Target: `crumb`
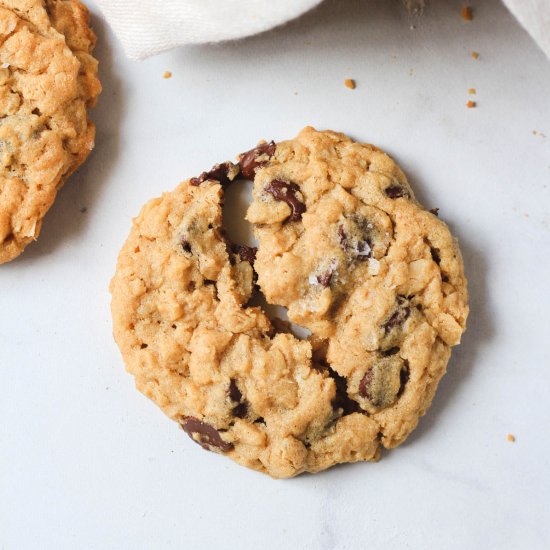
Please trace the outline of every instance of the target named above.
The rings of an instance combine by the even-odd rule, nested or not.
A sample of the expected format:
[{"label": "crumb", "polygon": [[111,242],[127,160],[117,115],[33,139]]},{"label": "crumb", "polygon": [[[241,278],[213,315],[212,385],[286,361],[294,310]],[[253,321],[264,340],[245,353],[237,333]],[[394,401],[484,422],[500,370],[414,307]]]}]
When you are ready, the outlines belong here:
[{"label": "crumb", "polygon": [[469,100],[466,104],[467,108],[475,108],[476,106],[476,102],[471,100]]},{"label": "crumb", "polygon": [[477,60],[479,57],[479,53],[476,51],[472,51],[471,54],[472,59]]},{"label": "crumb", "polygon": [[163,78],[168,79],[172,77],[172,73],[169,71],[165,71],[163,75]]},{"label": "crumb", "polygon": [[475,95],[477,93],[475,88],[469,88],[468,90],[468,94],[473,95]]},{"label": "crumb", "polygon": [[79,209],[80,213],[86,213],[87,211],[87,207],[85,206],[83,206]]},{"label": "crumb", "polygon": [[298,95],[298,92],[296,91],[295,90],[294,95]]},{"label": "crumb", "polygon": [[345,79],[344,82],[345,86],[350,89],[354,89],[356,88],[356,84],[355,80],[351,79]]},{"label": "crumb", "polygon": [[507,437],[507,441],[511,442],[515,442],[516,440],[515,436],[512,434],[508,434]]},{"label": "crumb", "polygon": [[473,17],[473,12],[471,7],[469,6],[463,6],[461,12],[462,18],[466,21],[472,21]]}]

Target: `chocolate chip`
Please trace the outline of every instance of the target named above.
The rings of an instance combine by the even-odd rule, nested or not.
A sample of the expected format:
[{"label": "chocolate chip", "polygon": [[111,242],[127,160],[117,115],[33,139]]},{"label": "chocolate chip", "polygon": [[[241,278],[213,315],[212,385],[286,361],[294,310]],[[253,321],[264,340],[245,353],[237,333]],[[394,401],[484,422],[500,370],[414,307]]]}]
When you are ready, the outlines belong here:
[{"label": "chocolate chip", "polygon": [[372,398],[369,391],[373,376],[373,368],[371,368],[364,376],[360,382],[359,387],[359,394],[363,397],[372,400]]},{"label": "chocolate chip", "polygon": [[370,239],[366,238],[363,240],[358,240],[355,245],[351,244],[348,236],[346,233],[343,225],[339,225],[338,230],[339,244],[343,251],[360,261],[365,261],[372,256],[372,244]]},{"label": "chocolate chip", "polygon": [[397,397],[399,397],[403,394],[405,387],[405,386],[409,379],[410,372],[409,368],[409,364],[407,360],[405,360],[404,365],[400,372],[400,388],[397,394]]},{"label": "chocolate chip", "polygon": [[256,169],[263,166],[267,163],[267,160],[257,160],[264,155],[270,158],[274,155],[276,148],[275,142],[271,141],[271,142],[262,144],[251,150],[239,155],[239,164],[242,177],[248,180],[253,180],[255,175]]},{"label": "chocolate chip", "polygon": [[404,305],[406,299],[402,296],[397,296],[397,308],[383,326],[385,335],[394,328],[402,325],[406,321],[410,314],[410,307]]},{"label": "chocolate chip", "polygon": [[365,241],[359,241],[357,244],[357,249],[356,251],[357,255],[357,259],[361,261],[365,261],[372,256],[372,248],[371,244],[368,239]]},{"label": "chocolate chip", "polygon": [[386,357],[397,354],[400,350],[400,348],[398,347],[394,347],[390,348],[381,352],[382,357]]},{"label": "chocolate chip", "polygon": [[242,398],[242,394],[237,385],[236,381],[232,378],[229,385],[229,389],[228,391],[229,397],[233,402],[240,403]]},{"label": "chocolate chip", "polygon": [[333,272],[330,268],[329,270],[322,274],[317,276],[316,278],[318,283],[324,287],[327,288],[330,284],[333,276]]},{"label": "chocolate chip", "polygon": [[441,278],[443,283],[444,281],[445,283],[449,282],[449,277],[444,274],[442,274]]},{"label": "chocolate chip", "polygon": [[386,194],[389,198],[394,199],[401,197],[405,197],[408,198],[409,194],[407,190],[403,187],[401,185],[397,185],[393,184],[386,188],[385,191]]},{"label": "chocolate chip", "polygon": [[265,191],[273,196],[275,200],[285,202],[291,208],[292,212],[289,218],[289,221],[297,221],[306,210],[305,204],[299,200],[296,194],[301,190],[297,184],[281,180],[273,180],[265,189]]},{"label": "chocolate chip", "polygon": [[182,239],[181,244],[182,247],[184,251],[188,253],[192,253],[192,252],[191,246],[188,240]]},{"label": "chocolate chip", "polygon": [[342,250],[347,251],[348,245],[348,238],[345,232],[344,227],[343,225],[339,225],[338,228],[338,233],[340,246]]},{"label": "chocolate chip", "polygon": [[433,215],[438,216],[438,213],[440,209],[438,208],[434,208],[430,209],[430,211]]},{"label": "chocolate chip", "polygon": [[223,452],[229,451],[233,448],[233,444],[225,441],[221,437],[218,431],[212,426],[193,417],[185,417],[181,424],[185,432],[197,443],[207,450],[212,450],[217,449]]},{"label": "chocolate chip", "polygon": [[232,409],[232,415],[238,418],[243,418],[247,416],[248,411],[248,407],[246,402],[243,402],[238,405]]},{"label": "chocolate chip", "polygon": [[228,185],[235,178],[234,174],[232,178],[230,174],[231,167],[230,163],[226,162],[227,163],[218,164],[214,165],[210,171],[206,172],[202,172],[199,177],[191,178],[190,183],[194,186],[198,186],[205,181],[210,180],[214,180],[219,181],[222,186]]},{"label": "chocolate chip", "polygon": [[431,247],[430,248],[431,256],[434,262],[438,264],[439,265],[441,260],[439,252],[439,249]]},{"label": "chocolate chip", "polygon": [[146,349],[148,346],[148,344],[144,343],[142,343],[140,347],[140,349]]},{"label": "chocolate chip", "polygon": [[257,252],[257,247],[249,247],[245,245],[233,245],[233,253],[238,254],[242,261],[248,261],[252,267],[255,260]]}]

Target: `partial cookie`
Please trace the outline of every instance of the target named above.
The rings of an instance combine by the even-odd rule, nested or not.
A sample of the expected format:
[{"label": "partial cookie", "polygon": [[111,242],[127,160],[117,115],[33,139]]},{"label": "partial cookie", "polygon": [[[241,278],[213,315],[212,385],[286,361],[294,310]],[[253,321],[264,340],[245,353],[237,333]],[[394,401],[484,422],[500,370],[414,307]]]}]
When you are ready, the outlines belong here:
[{"label": "partial cookie", "polygon": [[77,0],[0,0],[0,263],[7,262],[18,256],[30,242],[38,238],[43,218],[52,204],[59,189],[67,178],[87,157],[94,145],[95,127],[87,117],[87,109],[93,106],[101,88],[97,75],[97,62],[90,54],[97,39],[88,24],[88,10]]},{"label": "partial cookie", "polygon": [[[385,153],[370,145],[355,143],[344,135],[305,128],[296,139],[279,143],[264,143],[240,157],[239,164],[223,163],[147,204],[138,217],[119,256],[116,274],[111,284],[114,333],[129,371],[135,376],[137,387],[154,401],[202,447],[225,454],[240,463],[276,477],[289,477],[305,471],[316,472],[338,463],[378,459],[381,447],[394,447],[405,439],[429,406],[450,355],[450,347],[459,342],[468,314],[466,285],[460,250],[445,224],[418,204],[402,171]],[[259,250],[228,242],[222,227],[223,188],[238,178],[254,178],[254,198],[246,218],[254,224]],[[262,309],[248,305],[255,288],[255,280],[269,303],[287,306],[290,320],[312,331],[307,341],[286,332],[278,332]]]}]

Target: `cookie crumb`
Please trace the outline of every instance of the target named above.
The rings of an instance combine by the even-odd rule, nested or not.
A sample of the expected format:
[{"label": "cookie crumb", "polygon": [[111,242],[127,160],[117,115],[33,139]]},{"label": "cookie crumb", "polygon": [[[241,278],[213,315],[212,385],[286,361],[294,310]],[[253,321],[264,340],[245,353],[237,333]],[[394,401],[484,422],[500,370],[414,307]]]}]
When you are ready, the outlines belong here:
[{"label": "cookie crumb", "polygon": [[350,89],[355,89],[356,87],[356,83],[354,79],[345,79],[344,82],[345,86]]},{"label": "cookie crumb", "polygon": [[469,6],[463,6],[461,12],[462,18],[466,21],[472,21],[473,19],[473,11],[471,7]]},{"label": "cookie crumb", "polygon": [[512,434],[508,434],[507,437],[507,441],[510,442],[515,442],[516,440],[515,436]]},{"label": "cookie crumb", "polygon": [[472,51],[471,54],[472,59],[477,60],[479,57],[479,53],[476,51]]},{"label": "cookie crumb", "polygon": [[477,104],[476,103],[475,101],[469,100],[466,104],[467,108],[475,108]]},{"label": "cookie crumb", "polygon": [[169,71],[165,71],[163,75],[164,80],[165,79],[168,79],[172,77],[172,73]]},{"label": "cookie crumb", "polygon": [[477,93],[475,88],[469,88],[468,90],[468,94],[473,95],[475,95]]}]

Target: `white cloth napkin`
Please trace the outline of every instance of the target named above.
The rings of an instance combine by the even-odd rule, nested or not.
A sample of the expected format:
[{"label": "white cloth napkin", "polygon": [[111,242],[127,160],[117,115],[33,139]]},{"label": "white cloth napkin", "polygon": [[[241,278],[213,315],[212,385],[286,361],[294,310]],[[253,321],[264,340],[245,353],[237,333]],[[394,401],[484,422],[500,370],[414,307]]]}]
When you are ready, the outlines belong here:
[{"label": "white cloth napkin", "polygon": [[[141,59],[181,45],[214,42],[240,38],[259,33],[284,23],[304,13],[323,0],[138,0],[96,0],[130,58]],[[550,58],[550,0],[502,0],[536,41]]]},{"label": "white cloth napkin", "polygon": [[181,45],[223,41],[245,37],[262,32],[296,18],[321,2],[321,0],[138,0],[97,0],[98,5],[121,42],[127,55],[131,58],[141,59]]}]

